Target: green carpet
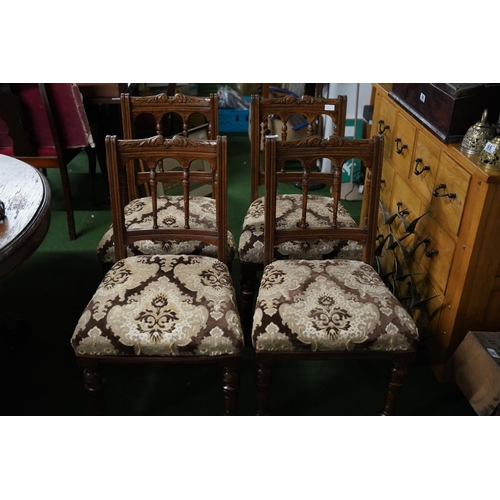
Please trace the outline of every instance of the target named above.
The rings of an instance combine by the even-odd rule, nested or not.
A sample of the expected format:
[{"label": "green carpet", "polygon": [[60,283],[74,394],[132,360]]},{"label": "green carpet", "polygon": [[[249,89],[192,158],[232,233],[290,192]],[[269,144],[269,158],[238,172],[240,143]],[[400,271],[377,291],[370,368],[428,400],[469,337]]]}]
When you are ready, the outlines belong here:
[{"label": "green carpet", "polygon": [[[71,336],[80,315],[102,278],[95,248],[111,221],[106,184],[99,173],[97,181],[97,198],[103,202],[96,206],[91,203],[88,170],[85,155],[79,155],[70,165],[70,178],[72,186],[78,237],[76,241],[69,241],[58,171],[48,171],[52,193],[52,220],[48,235],[36,253],[21,266],[0,282],[0,327],[3,415],[89,415],[90,409],[70,343]],[[272,412],[276,415],[378,415],[383,406],[388,365],[383,362],[313,362],[290,363],[277,366],[273,373]],[[221,415],[223,411],[220,374],[216,366],[168,366],[162,365],[114,366],[105,366],[107,414],[112,415]],[[399,415],[474,415],[473,410],[455,384],[438,384],[428,363],[428,353],[423,349],[411,367],[397,407]],[[248,134],[228,134],[229,196],[229,222],[235,237],[239,238],[243,215],[249,203],[249,147]],[[245,352],[241,380],[239,411],[240,415],[253,415],[255,403],[253,351],[248,347]],[[345,206],[358,221],[360,202],[346,202]],[[239,266],[236,260],[233,269],[233,278],[237,288],[239,284]],[[289,192],[299,192],[292,185]]]}]

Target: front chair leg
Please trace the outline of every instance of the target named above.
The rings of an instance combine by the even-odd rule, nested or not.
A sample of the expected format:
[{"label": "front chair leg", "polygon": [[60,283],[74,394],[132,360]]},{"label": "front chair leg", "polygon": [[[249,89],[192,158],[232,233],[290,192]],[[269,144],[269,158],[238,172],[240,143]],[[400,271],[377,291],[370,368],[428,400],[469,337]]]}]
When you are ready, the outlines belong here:
[{"label": "front chair leg", "polygon": [[237,415],[237,404],[239,389],[239,371],[237,366],[233,366],[223,365],[223,390],[225,406],[225,415],[229,416],[233,416]]},{"label": "front chair leg", "polygon": [[93,363],[86,363],[83,367],[83,371],[84,387],[91,400],[92,409],[93,415],[105,415],[104,394],[104,378],[98,362]]},{"label": "front chair leg", "polygon": [[257,396],[257,405],[255,414],[259,416],[264,416],[269,414],[269,400],[271,384],[272,364],[268,362],[263,361],[257,357],[256,364],[256,374]]},{"label": "front chair leg", "polygon": [[392,365],[386,398],[385,406],[382,415],[386,416],[394,415],[395,402],[399,394],[404,382],[405,377],[407,370],[407,363],[396,362]]}]

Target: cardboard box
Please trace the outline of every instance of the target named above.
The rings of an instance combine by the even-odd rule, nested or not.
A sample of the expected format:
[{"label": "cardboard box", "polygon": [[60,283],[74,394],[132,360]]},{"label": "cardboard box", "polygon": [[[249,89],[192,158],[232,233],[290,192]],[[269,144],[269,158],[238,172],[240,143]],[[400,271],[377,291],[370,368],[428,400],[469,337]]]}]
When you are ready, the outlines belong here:
[{"label": "cardboard box", "polygon": [[500,415],[500,332],[477,332],[469,331],[449,362],[450,371],[455,381],[466,397],[478,415]]}]

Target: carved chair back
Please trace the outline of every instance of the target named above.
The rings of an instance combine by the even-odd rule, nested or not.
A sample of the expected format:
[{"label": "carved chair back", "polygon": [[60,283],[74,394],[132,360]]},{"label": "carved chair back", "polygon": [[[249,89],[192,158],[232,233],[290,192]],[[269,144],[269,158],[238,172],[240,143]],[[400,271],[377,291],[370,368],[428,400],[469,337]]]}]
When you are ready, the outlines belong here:
[{"label": "carved chair back", "polygon": [[[354,240],[363,244],[363,261],[373,266],[377,230],[378,208],[382,161],[382,139],[379,135],[371,139],[350,139],[334,136],[324,139],[312,137],[296,141],[279,141],[276,136],[265,136],[265,185],[266,189],[265,206],[264,266],[270,263],[275,259],[275,246],[290,241],[316,241],[322,239],[337,240]],[[367,209],[364,220],[358,227],[341,227],[337,222],[341,185],[342,167],[347,161],[361,161],[366,169],[366,176],[364,196]],[[295,228],[276,228],[276,199],[279,182],[302,182],[302,212]],[[310,182],[320,182],[331,186],[332,202],[331,225],[327,227],[310,227],[308,220],[308,186]],[[315,171],[316,162],[325,158],[332,162],[331,172]],[[293,162],[301,162],[302,172],[287,167]]]},{"label": "carved chair back", "polygon": [[[114,136],[106,136],[106,151],[110,182],[110,193],[116,261],[126,257],[126,245],[140,240],[179,241],[193,240],[210,243],[218,246],[218,259],[228,264],[228,250],[227,235],[228,231],[227,212],[227,137],[219,136],[214,140],[198,140],[177,136],[172,139],[166,139],[160,135],[145,139],[119,140]],[[146,170],[132,176],[136,188],[142,185],[149,185],[152,206],[150,227],[137,229],[132,226],[125,227],[125,207],[128,201],[127,181],[131,179],[127,174],[127,165],[134,161],[140,161]],[[213,228],[203,229],[192,227],[190,215],[190,198],[189,194],[191,182],[211,184],[216,206],[216,220]],[[181,205],[184,215],[184,227],[170,227],[167,221],[158,219],[158,182],[178,182],[182,187],[183,201]],[[175,159],[181,166],[181,170],[161,170],[164,159]],[[210,166],[210,171],[191,170],[191,164],[197,160],[205,160]]]},{"label": "carved chair back", "polygon": [[[200,118],[207,123],[207,129],[208,139],[214,140],[218,134],[218,94],[211,94],[207,97],[190,96],[178,93],[172,96],[165,93],[149,96],[132,96],[128,93],[121,93],[121,109],[123,128],[123,139],[130,139],[144,137],[148,137],[154,134],[167,137],[177,131],[172,129],[171,123],[177,116],[182,122],[182,134],[187,137],[189,129],[199,124]],[[133,173],[135,168],[132,163],[128,168],[131,178],[129,182],[129,201],[137,197],[138,193],[134,188]],[[150,194],[148,187],[146,187],[146,195]]]},{"label": "carved chair back", "polygon": [[307,96],[300,97],[288,96],[276,98],[262,98],[255,93],[251,98],[250,118],[251,166],[251,203],[259,197],[259,186],[264,185],[265,174],[261,166],[261,151],[263,147],[263,138],[270,133],[269,126],[269,119],[276,117],[282,121],[280,136],[281,141],[293,140],[292,132],[294,128],[290,120],[300,114],[303,118],[302,123],[296,126],[300,127],[305,126],[307,137],[317,134],[320,124],[323,117],[330,117],[333,123],[333,135],[343,137],[345,133],[347,102],[347,97],[342,95],[335,98],[326,98]]}]

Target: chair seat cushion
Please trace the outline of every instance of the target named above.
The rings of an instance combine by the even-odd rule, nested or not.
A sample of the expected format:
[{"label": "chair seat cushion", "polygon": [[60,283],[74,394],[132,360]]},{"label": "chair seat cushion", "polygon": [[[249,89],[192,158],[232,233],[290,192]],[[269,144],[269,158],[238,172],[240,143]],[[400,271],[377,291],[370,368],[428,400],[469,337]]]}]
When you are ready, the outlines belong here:
[{"label": "chair seat cushion", "polygon": [[372,267],[362,262],[342,259],[313,261],[301,260],[280,260],[268,265],[264,270],[255,310],[252,337],[253,343],[257,351],[310,351],[373,350],[390,351],[411,349],[418,338],[418,330],[410,315],[385,285],[380,277]]},{"label": "chair seat cushion", "polygon": [[118,261],[106,275],[81,316],[71,340],[72,346],[77,354],[95,356],[212,356],[240,353],[243,347],[243,335],[237,308],[234,290],[227,266],[214,258],[199,256],[155,256],[131,257]]},{"label": "chair seat cushion", "polygon": [[[362,246],[355,241],[327,240],[321,240],[314,242],[289,242],[280,244],[276,251],[279,256],[298,259],[347,258],[361,261],[362,256]],[[262,197],[254,201],[250,206],[244,218],[238,249],[239,257],[242,262],[258,264],[263,264],[264,240],[264,198]],[[277,196],[276,221],[277,228],[295,228],[301,219],[302,203],[302,195],[287,194]],[[332,200],[329,196],[311,195],[308,198],[308,211],[307,220],[311,227],[326,227],[331,225],[332,215]],[[357,227],[356,223],[343,206],[339,204],[338,217],[338,226],[343,227]]]},{"label": "chair seat cushion", "polygon": [[[151,240],[141,240],[127,246],[127,256],[150,255],[179,255],[184,254],[203,255],[217,258],[217,246],[208,243],[196,241],[170,241],[166,242]],[[216,212],[215,199],[199,196],[190,198],[190,227],[202,229],[214,228]],[[184,223],[183,196],[165,196],[158,198],[158,226],[183,227]],[[127,229],[152,228],[152,202],[150,197],[134,199],[125,208],[125,222]],[[100,241],[97,250],[97,255],[100,262],[104,264],[111,264],[115,262],[112,224]],[[228,234],[229,260],[233,259],[236,252],[236,243],[233,235],[229,230]]]}]

